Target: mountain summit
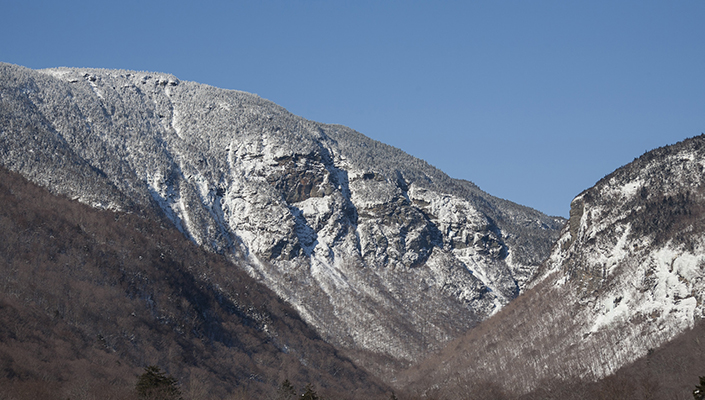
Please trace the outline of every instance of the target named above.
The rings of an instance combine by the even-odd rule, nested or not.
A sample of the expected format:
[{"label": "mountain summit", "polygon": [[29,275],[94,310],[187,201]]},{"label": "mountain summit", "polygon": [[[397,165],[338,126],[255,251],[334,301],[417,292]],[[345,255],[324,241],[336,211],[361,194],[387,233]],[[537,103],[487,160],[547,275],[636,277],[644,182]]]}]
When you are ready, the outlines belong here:
[{"label": "mountain summit", "polygon": [[343,348],[368,367],[383,368],[386,362],[409,364],[493,314],[521,292],[547,256],[565,221],[489,195],[470,182],[452,179],[429,164],[343,126],[321,124],[297,117],[271,102],[251,94],[182,81],[169,74],[111,70],[60,68],[36,71],[8,64],[0,64],[0,163],[52,191],[96,207],[139,213],[144,210],[158,211],[191,240],[209,250],[226,255],[291,304],[324,339]]}]

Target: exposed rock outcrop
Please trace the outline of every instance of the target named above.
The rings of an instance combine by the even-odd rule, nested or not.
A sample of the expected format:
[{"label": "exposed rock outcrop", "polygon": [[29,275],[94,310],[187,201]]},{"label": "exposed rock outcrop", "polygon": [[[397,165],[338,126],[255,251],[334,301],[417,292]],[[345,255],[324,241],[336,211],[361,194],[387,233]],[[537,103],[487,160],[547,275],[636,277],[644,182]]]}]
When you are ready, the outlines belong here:
[{"label": "exposed rock outcrop", "polygon": [[279,106],[250,94],[181,81],[170,75],[128,71],[73,69],[32,70],[0,63],[0,163],[44,186],[97,207],[136,211],[146,208],[159,210],[187,236],[203,247],[241,261],[251,274],[292,304],[325,339],[348,350],[374,354],[408,364],[462,333],[509,302],[522,290],[550,249],[564,221],[488,195],[469,182],[452,179],[426,163],[342,126],[320,124],[294,116]]}]

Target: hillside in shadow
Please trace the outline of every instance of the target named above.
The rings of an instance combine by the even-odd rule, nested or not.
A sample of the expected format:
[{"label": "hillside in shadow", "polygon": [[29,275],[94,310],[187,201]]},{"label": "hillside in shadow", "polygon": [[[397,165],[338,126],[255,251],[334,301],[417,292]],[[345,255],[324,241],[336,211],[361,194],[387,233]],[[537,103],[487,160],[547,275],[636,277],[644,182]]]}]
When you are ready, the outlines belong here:
[{"label": "hillside in shadow", "polygon": [[177,379],[186,399],[223,398],[269,398],[286,378],[298,389],[310,383],[321,393],[342,393],[351,398],[385,396],[385,386],[346,359],[308,327],[291,307],[221,256],[205,252],[187,239],[176,229],[156,222],[161,219],[99,210],[51,194],[0,167],[0,353],[0,399],[132,398],[137,377],[146,366],[155,365]]}]

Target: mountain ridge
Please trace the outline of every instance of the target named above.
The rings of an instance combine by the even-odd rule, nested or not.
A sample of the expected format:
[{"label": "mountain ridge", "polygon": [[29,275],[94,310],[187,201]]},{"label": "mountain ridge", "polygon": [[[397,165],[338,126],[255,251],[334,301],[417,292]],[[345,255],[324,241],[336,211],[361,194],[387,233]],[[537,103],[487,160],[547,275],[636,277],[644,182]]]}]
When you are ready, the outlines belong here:
[{"label": "mountain ridge", "polygon": [[[613,374],[620,368],[650,354],[704,319],[703,294],[705,290],[705,204],[703,172],[705,165],[705,134],[647,153],[603,178],[594,186],[580,193],[572,202],[571,215],[549,257],[525,292],[499,312],[428,360],[413,367],[399,384],[410,383],[422,391],[432,387],[456,387],[489,381],[510,392],[524,394],[540,389],[541,382],[556,381],[569,385],[577,381],[598,381]],[[506,365],[513,366],[510,374]]]},{"label": "mountain ridge", "polygon": [[358,364],[398,389],[423,396],[536,399],[571,389],[627,393],[610,386],[626,384],[623,378],[605,378],[692,328],[704,317],[705,267],[705,134],[648,152],[603,178],[574,198],[567,221],[488,195],[471,182],[452,179],[435,167],[346,127],[305,120],[258,96],[184,81],[168,74],[129,71],[61,68],[37,71],[0,63],[0,164],[45,187],[97,208],[154,216],[209,252],[220,253],[291,306],[320,337]]},{"label": "mountain ridge", "polygon": [[369,352],[408,364],[495,312],[519,293],[548,252],[563,220],[487,195],[470,182],[453,180],[429,164],[339,125],[320,124],[297,117],[271,102],[249,94],[179,80],[173,75],[130,71],[62,68],[36,71],[2,63],[0,159],[5,166],[44,186],[97,207],[127,210],[145,208],[160,212],[195,243],[232,258],[289,302],[325,339],[351,351]]}]

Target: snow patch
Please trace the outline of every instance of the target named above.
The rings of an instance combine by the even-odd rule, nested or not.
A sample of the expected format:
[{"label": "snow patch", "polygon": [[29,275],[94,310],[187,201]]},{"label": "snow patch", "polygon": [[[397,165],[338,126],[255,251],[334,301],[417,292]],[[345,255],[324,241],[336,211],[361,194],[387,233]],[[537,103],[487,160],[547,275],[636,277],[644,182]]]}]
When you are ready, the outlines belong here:
[{"label": "snow patch", "polygon": [[603,327],[608,326],[617,321],[621,321],[622,322],[629,318],[631,311],[629,305],[628,305],[630,298],[629,292],[622,295],[612,294],[604,298],[601,303],[601,312],[597,316],[592,327],[589,331],[592,333],[596,332]]},{"label": "snow patch", "polygon": [[[630,317],[641,315],[652,319],[652,324],[662,331],[666,330],[677,332],[693,325],[698,302],[694,295],[700,291],[692,285],[704,272],[698,267],[705,262],[705,256],[686,253],[667,246],[652,253],[646,265],[642,265],[629,273],[625,272],[620,284],[601,300],[590,332],[595,332],[616,323],[626,323]],[[634,286],[642,282],[639,290]]]},{"label": "snow patch", "polygon": [[630,198],[636,195],[637,191],[643,186],[643,181],[641,180],[633,180],[635,181],[631,181],[624,185],[620,188],[621,195],[626,198]]},{"label": "snow patch", "polygon": [[318,256],[318,251],[316,254],[311,257],[311,275],[319,284],[322,289],[331,297],[335,297],[337,292],[340,290],[349,290],[350,286],[347,281],[347,279],[336,265],[336,261],[331,262],[327,257]]},{"label": "snow patch", "polygon": [[612,275],[619,264],[629,253],[627,246],[627,239],[629,235],[631,229],[631,225],[627,225],[623,230],[623,232],[620,238],[607,259],[605,264],[607,275]]}]

